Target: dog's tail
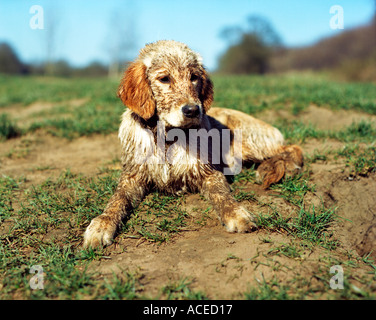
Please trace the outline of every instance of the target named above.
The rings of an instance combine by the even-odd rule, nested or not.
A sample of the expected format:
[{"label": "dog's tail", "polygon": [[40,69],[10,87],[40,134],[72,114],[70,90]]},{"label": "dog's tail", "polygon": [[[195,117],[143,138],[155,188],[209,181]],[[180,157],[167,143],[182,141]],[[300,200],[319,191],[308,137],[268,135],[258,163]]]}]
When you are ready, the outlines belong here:
[{"label": "dog's tail", "polygon": [[284,176],[293,176],[301,172],[304,162],[303,154],[302,150],[299,146],[295,145],[290,145],[288,146],[282,146],[279,153],[263,161],[258,167],[257,172],[258,180],[262,183],[262,187],[265,189],[269,188],[271,184],[279,182]]}]

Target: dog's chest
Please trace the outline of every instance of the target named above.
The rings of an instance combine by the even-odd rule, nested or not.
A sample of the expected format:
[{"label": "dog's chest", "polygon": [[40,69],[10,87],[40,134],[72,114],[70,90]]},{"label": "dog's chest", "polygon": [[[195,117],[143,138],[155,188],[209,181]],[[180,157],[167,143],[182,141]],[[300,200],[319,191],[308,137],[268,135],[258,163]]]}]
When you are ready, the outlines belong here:
[{"label": "dog's chest", "polygon": [[122,143],[122,161],[126,168],[137,174],[144,177],[148,182],[154,184],[157,188],[168,191],[173,192],[189,190],[197,190],[197,186],[201,183],[202,165],[199,160],[196,153],[189,153],[187,146],[183,139],[173,142],[162,139],[156,139],[152,132],[143,128],[139,125],[133,122],[124,121],[121,126],[119,132],[119,137]]},{"label": "dog's chest", "polygon": [[159,154],[152,157],[149,160],[145,165],[146,170],[153,182],[158,188],[173,191],[192,189],[192,186],[197,185],[200,179],[200,163],[196,156],[189,153],[184,147],[177,145],[173,145],[168,148],[166,148],[165,153],[160,152]]}]

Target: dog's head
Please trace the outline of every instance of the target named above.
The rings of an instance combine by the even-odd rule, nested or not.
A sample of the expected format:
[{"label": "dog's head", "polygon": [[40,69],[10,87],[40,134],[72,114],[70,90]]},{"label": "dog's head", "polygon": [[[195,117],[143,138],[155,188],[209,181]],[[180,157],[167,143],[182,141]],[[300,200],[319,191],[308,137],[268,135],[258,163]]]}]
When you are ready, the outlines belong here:
[{"label": "dog's head", "polygon": [[166,126],[179,127],[188,127],[200,123],[203,114],[207,112],[213,100],[213,85],[202,63],[201,57],[184,44],[174,41],[160,41],[146,45],[141,51],[139,56],[127,69],[120,84],[118,94],[125,105],[145,120],[150,119],[155,113],[160,120],[165,122]]}]

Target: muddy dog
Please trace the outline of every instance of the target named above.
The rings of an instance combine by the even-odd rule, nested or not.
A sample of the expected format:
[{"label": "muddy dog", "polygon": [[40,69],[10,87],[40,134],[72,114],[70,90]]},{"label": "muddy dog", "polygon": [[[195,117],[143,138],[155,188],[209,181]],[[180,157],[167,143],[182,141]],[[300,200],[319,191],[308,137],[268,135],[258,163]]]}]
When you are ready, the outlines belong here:
[{"label": "muddy dog", "polygon": [[252,162],[258,164],[257,174],[262,186],[266,188],[282,179],[285,175],[298,173],[303,165],[303,156],[301,148],[295,145],[284,145],[284,139],[279,130],[247,114],[230,109],[210,108],[213,101],[213,85],[202,63],[202,58],[185,44],[174,41],[159,41],[147,45],[141,50],[137,59],[129,65],[119,86],[118,95],[128,109],[123,113],[119,133],[122,149],[122,173],[116,190],[102,214],[92,220],[84,235],[84,247],[105,246],[111,244],[118,227],[147,194],[153,190],[175,193],[184,192],[200,192],[210,201],[220,220],[228,232],[249,232],[256,228],[254,216],[237,202],[231,195],[227,177],[240,172],[242,162]]}]

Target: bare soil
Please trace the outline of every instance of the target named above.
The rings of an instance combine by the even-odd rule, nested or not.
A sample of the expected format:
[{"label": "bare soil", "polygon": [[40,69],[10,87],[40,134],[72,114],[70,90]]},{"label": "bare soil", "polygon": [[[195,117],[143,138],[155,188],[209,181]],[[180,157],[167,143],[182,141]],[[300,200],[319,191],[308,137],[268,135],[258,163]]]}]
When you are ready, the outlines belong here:
[{"label": "bare soil", "polygon": [[[204,292],[208,297],[223,299],[241,298],[243,293],[253,284],[260,283],[265,279],[294,280],[301,290],[323,287],[325,281],[314,276],[323,268],[328,268],[324,260],[325,250],[319,247],[308,248],[304,254],[295,259],[282,254],[275,254],[275,248],[296,240],[283,233],[262,229],[249,234],[230,234],[220,225],[214,213],[210,212],[206,224],[197,228],[181,232],[166,243],[159,245],[120,236],[120,241],[106,249],[110,258],[91,263],[90,268],[105,276],[125,270],[142,273],[142,283],[145,296],[156,297],[161,294],[160,290],[163,285],[185,278],[190,279],[192,288]],[[16,177],[26,177],[27,185],[38,184],[49,178],[57,177],[64,170],[69,169],[74,173],[79,173],[89,176],[97,175],[101,167],[114,167],[113,160],[119,158],[120,148],[116,134],[82,137],[71,141],[46,135],[41,131],[18,138],[9,140],[1,144],[0,174]],[[311,163],[309,169],[311,180],[316,186],[315,192],[309,194],[305,200],[309,204],[319,204],[322,200],[327,207],[334,206],[338,208],[336,212],[340,218],[333,229],[335,236],[339,239],[342,249],[349,250],[360,256],[370,253],[375,258],[376,236],[376,174],[371,174],[367,177],[351,177],[344,163],[334,160]],[[341,125],[350,124],[354,119],[358,120],[365,115],[349,112],[340,112],[340,118],[334,111],[310,106],[301,117],[316,125],[328,126],[340,120]],[[246,191],[254,191],[257,197],[273,203],[284,216],[292,212],[291,205],[271,191],[264,191],[257,185],[246,185]],[[317,150],[322,151],[339,148],[344,145],[337,141],[324,141],[310,140],[302,145],[307,157]],[[205,209],[208,204],[197,195],[187,195],[185,208],[193,220],[198,208]],[[282,115],[270,112],[261,115],[262,119],[271,120]],[[256,204],[248,201],[247,206],[252,210],[268,210],[265,208],[258,208]],[[34,105],[24,110],[29,113],[31,109],[41,110]],[[327,282],[332,277],[327,270]],[[341,250],[333,254],[340,255]]]}]

